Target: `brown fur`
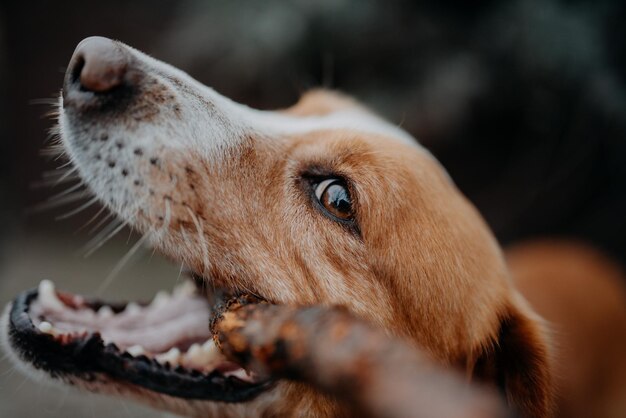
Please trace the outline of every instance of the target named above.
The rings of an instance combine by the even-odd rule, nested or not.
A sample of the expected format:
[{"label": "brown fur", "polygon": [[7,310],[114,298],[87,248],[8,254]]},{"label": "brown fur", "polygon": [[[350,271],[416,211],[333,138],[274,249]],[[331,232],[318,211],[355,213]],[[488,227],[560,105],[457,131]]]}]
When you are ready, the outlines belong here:
[{"label": "brown fur", "polygon": [[[170,199],[174,225],[184,228],[195,223],[185,205],[202,217],[202,235],[195,234],[194,227],[183,236],[172,235],[163,249],[180,248],[188,264],[231,286],[256,293],[278,303],[341,305],[395,335],[403,336],[444,364],[487,376],[479,366],[495,361],[494,383],[500,384],[507,397],[525,416],[544,417],[550,415],[552,387],[548,354],[542,325],[513,289],[501,251],[479,214],[455,188],[437,162],[428,153],[386,138],[343,129],[264,141],[253,137],[219,167],[192,156],[169,154],[166,169],[175,177],[182,177],[182,167],[199,175],[193,190],[179,187]],[[303,172],[316,167],[354,179],[360,234],[355,235],[309,206],[297,180]],[[291,387],[284,394],[285,408],[319,415],[329,407],[323,397]],[[335,109],[331,102],[337,97],[343,107],[345,98],[317,93],[295,106],[299,115]],[[220,196],[205,201],[202,196]],[[201,235],[211,238],[201,243]]]},{"label": "brown fur", "polygon": [[[164,97],[171,89],[171,112],[150,94],[138,97],[135,106],[151,116],[150,120],[126,120],[119,114],[114,127],[127,126],[130,130],[149,122],[150,139],[164,127],[179,135],[177,147],[158,137],[133,157],[138,179],[122,178],[97,168],[105,180],[124,186],[122,197],[140,195],[142,206],[138,213],[126,213],[135,227],[149,232],[161,228],[154,243],[167,254],[221,285],[256,294],[276,303],[304,305],[341,305],[390,334],[402,337],[443,365],[457,369],[472,379],[496,385],[521,416],[543,418],[553,415],[554,370],[553,345],[542,319],[532,311],[535,307],[553,323],[552,328],[574,329],[571,334],[572,357],[562,356],[569,364],[585,357],[585,364],[572,380],[572,385],[591,385],[588,374],[618,366],[605,333],[589,353],[577,352],[598,334],[597,323],[611,316],[618,336],[623,322],[623,299],[608,297],[616,288],[619,274],[598,260],[567,270],[570,255],[582,262],[584,252],[555,253],[549,248],[512,254],[511,263],[517,282],[513,283],[501,249],[476,209],[461,195],[437,161],[423,148],[361,128],[337,128],[290,130],[291,134],[258,134],[254,127],[238,126],[221,112],[234,108],[210,102],[217,96],[199,90],[192,82],[164,67],[157,71],[172,84],[161,90],[156,79],[146,86],[156,65],[136,54],[133,62],[144,77],[132,81]],[[221,412],[227,416],[341,416],[347,411],[334,400],[300,384],[284,382],[247,405],[230,406]],[[357,228],[351,229],[330,219],[314,206],[304,178],[308,174],[343,176],[353,197]],[[344,119],[358,114],[356,125],[374,117],[352,100],[341,95],[318,90],[304,96],[297,104],[281,113],[295,118],[313,116],[308,122],[339,111]],[[201,153],[199,142],[187,141],[199,126],[219,129],[216,135],[224,149]],[[191,405],[160,398],[169,409],[198,415],[218,408],[213,404]],[[67,129],[82,132],[80,109],[68,107],[67,113],[74,116]],[[214,119],[215,124],[194,125],[195,120],[182,119],[187,114]],[[597,309],[588,296],[594,288],[604,306]],[[566,294],[574,305],[561,304],[554,301]],[[584,321],[572,321],[572,312],[584,313]],[[99,197],[127,208],[102,191]],[[582,393],[563,385],[562,395]],[[190,129],[174,130],[170,118],[177,118],[176,124]],[[394,129],[372,130],[402,137]],[[577,282],[561,292],[564,279]],[[605,276],[614,277],[612,286],[602,285]],[[110,158],[123,155],[114,149],[107,149]],[[603,367],[594,362],[600,355],[607,359]],[[529,298],[530,306],[518,291],[518,287]],[[70,146],[79,140],[78,136],[67,140]],[[543,258],[555,261],[537,264]]]},{"label": "brown fur", "polygon": [[588,246],[578,243],[550,240],[517,245],[506,254],[517,286],[540,314],[550,322],[557,359],[556,374],[559,378],[559,416],[570,417],[626,417],[626,292],[623,287],[624,273],[604,256]]}]

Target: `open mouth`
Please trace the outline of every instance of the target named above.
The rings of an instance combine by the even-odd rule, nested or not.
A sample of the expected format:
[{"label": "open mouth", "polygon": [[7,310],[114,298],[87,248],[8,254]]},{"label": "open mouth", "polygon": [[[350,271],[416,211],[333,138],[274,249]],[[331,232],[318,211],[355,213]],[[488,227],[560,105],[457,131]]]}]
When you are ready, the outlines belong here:
[{"label": "open mouth", "polygon": [[160,393],[182,398],[228,402],[241,402],[249,400],[271,387],[273,382],[245,370],[237,364],[227,360],[215,345],[209,327],[210,316],[219,308],[206,299],[219,299],[219,295],[206,295],[188,280],[170,293],[160,291],[150,303],[128,303],[110,304],[55,290],[53,283],[44,279],[37,289],[26,291],[16,297],[10,310],[8,331],[11,344],[25,361],[55,377],[73,376],[92,382],[100,373],[120,383],[133,384]]}]

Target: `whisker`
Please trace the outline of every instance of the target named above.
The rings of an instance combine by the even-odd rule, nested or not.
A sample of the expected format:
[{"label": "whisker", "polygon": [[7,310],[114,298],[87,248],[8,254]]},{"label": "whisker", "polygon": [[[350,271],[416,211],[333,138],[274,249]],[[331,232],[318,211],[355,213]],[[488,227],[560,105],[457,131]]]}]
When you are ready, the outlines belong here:
[{"label": "whisker", "polygon": [[47,133],[47,135],[44,141],[44,146],[55,146],[64,147],[59,127],[55,128],[57,129],[49,129]]},{"label": "whisker", "polygon": [[0,374],[0,377],[5,378],[7,378],[7,380],[14,375],[17,371],[17,367],[13,365],[11,365],[11,367]]},{"label": "whisker", "polygon": [[67,178],[71,175],[77,172],[78,168],[79,167],[75,166],[73,168],[69,170],[64,174],[60,177],[54,185],[55,186],[63,182]]},{"label": "whisker", "polygon": [[64,146],[60,144],[52,144],[43,148],[39,151],[39,154],[45,157],[55,157],[62,156],[66,155],[66,151]]},{"label": "whisker", "polygon": [[[161,239],[167,232],[170,226],[171,220],[171,208],[169,200],[165,200],[165,209],[163,217],[162,225],[158,229],[153,232],[153,234],[157,239]],[[154,251],[157,249],[154,249],[153,253],[154,255]]]},{"label": "whisker", "polygon": [[49,170],[45,171],[42,173],[42,177],[46,179],[53,179],[51,178],[57,179],[62,176],[67,172],[63,170],[52,169],[54,170]]},{"label": "whisker", "polygon": [[165,213],[164,220],[163,224],[161,228],[161,234],[167,233],[166,232],[166,230],[169,229],[171,220],[171,208],[169,200],[165,200]]},{"label": "whisker", "polygon": [[[182,225],[181,225],[179,229],[180,234],[182,235],[182,239],[184,243],[184,247],[189,248],[193,248],[193,247],[192,243],[187,234],[187,233]],[[184,259],[184,255],[183,257],[183,261],[185,261]],[[203,273],[205,272],[201,272],[199,273]]]},{"label": "whisker", "polygon": [[45,180],[57,180],[62,177],[68,171],[64,170],[59,170],[53,169],[55,170],[47,170],[41,173],[41,177]]},{"label": "whisker", "polygon": [[[72,165],[74,163],[70,160],[68,160],[68,161],[61,165],[57,167],[57,171],[59,169],[63,169],[68,167]],[[58,156],[55,160],[55,161],[58,160]]]},{"label": "whisker", "polygon": [[183,262],[182,261],[179,270],[179,271],[176,282],[179,283],[183,272],[185,263]]},{"label": "whisker", "polygon": [[402,115],[401,119],[396,126],[401,129],[402,129],[404,124],[406,120],[406,111],[402,113]]},{"label": "whisker", "polygon": [[26,209],[26,213],[37,213],[46,210],[55,208],[71,203],[89,196],[90,194],[85,191],[80,191],[58,198],[53,201],[49,201],[38,204],[28,209]]},{"label": "whisker", "polygon": [[[151,262],[157,250],[157,246],[153,246],[148,262]],[[154,230],[156,231],[151,231],[151,236],[154,237],[160,237],[163,233],[158,231]],[[147,214],[148,219],[152,219],[153,214],[152,210],[149,206],[148,208],[148,216]],[[153,227],[150,228],[153,229]]]},{"label": "whisker", "polygon": [[60,133],[61,133],[61,129],[59,124],[58,123],[53,125],[48,129],[49,134],[57,137],[59,143],[61,142]]},{"label": "whisker", "polygon": [[[104,229],[92,240],[86,245],[87,248],[92,247],[84,253],[84,257],[87,258],[118,233],[126,226],[126,222],[116,220],[117,222],[113,221],[111,225],[118,225],[112,227],[112,232],[108,227]],[[104,238],[101,237],[104,236]]]},{"label": "whisker", "polygon": [[118,399],[122,406],[124,410],[127,417],[131,418],[134,416],[131,412],[127,404],[126,400],[122,398],[118,398]]},{"label": "whisker", "polygon": [[58,105],[59,99],[57,98],[40,98],[38,99],[32,99],[27,102],[31,105],[54,105],[54,106]]},{"label": "whisker", "polygon": [[90,235],[100,228],[102,225],[112,217],[114,216],[114,213],[113,212],[109,212],[108,214],[93,227],[88,231],[88,235]]},{"label": "whisker", "polygon": [[51,196],[46,200],[49,201],[53,201],[58,200],[58,199],[70,194],[70,193],[74,192],[84,185],[82,181],[70,187],[69,188],[52,196]]},{"label": "whisker", "polygon": [[130,241],[132,237],[133,233],[134,232],[132,228],[129,228],[128,236],[126,242],[126,244],[127,246]]},{"label": "whisker", "polygon": [[61,135],[60,127],[58,123],[54,125],[48,129],[48,132],[46,137],[44,141],[44,145],[52,144],[53,145],[63,146]]},{"label": "whisker", "polygon": [[[86,251],[98,242],[105,236],[107,235],[123,222],[116,218],[110,222],[100,231],[84,245],[83,250]],[[109,217],[112,215],[111,213]]]},{"label": "whisker", "polygon": [[97,196],[91,199],[77,208],[66,213],[62,215],[57,216],[55,219],[57,220],[61,220],[66,219],[79,213],[91,206],[99,200]]},{"label": "whisker", "polygon": [[35,181],[31,183],[31,188],[55,187],[61,184],[77,180],[81,180],[77,174],[72,175],[64,179],[59,180],[60,176],[54,178],[50,176],[41,180]]},{"label": "whisker", "polygon": [[30,378],[28,376],[24,376],[24,380],[17,386],[13,389],[13,394],[15,395],[23,388],[25,384],[30,382]]},{"label": "whisker", "polygon": [[198,218],[192,210],[187,205],[185,207],[193,221],[196,228],[199,243],[201,246],[203,253],[203,260],[208,260],[208,245],[204,236],[202,226]]},{"label": "whisker", "polygon": [[43,113],[42,118],[45,118],[58,120],[58,118],[60,114],[60,110],[57,108],[55,108]]},{"label": "whisker", "polygon": [[[191,243],[183,226],[180,226],[179,231],[183,239],[184,245],[187,247],[193,247],[193,243]],[[214,294],[216,289],[215,287],[215,283],[213,281],[207,282],[206,280],[202,280],[201,285],[203,290],[210,284]],[[199,272],[203,277],[205,274],[206,266],[203,266],[203,270],[203,271]],[[208,258],[205,257],[205,262],[208,263]],[[181,265],[181,272],[182,274],[182,269],[183,267],[181,263]],[[179,274],[179,279],[180,277],[180,272]]]},{"label": "whisker", "polygon": [[[55,156],[54,157],[52,160],[55,162],[56,162],[63,158],[67,158],[68,156],[65,150],[63,150]],[[70,165],[73,162],[70,160],[69,159],[66,163],[59,167],[60,168],[64,168]]]},{"label": "whisker", "polygon": [[117,276],[122,269],[129,261],[134,255],[141,246],[145,243],[149,236],[149,234],[144,234],[118,262],[96,290],[96,294],[99,295],[109,286]]},{"label": "whisker", "polygon": [[77,233],[79,232],[88,226],[98,218],[106,208],[106,206],[102,206],[97,212],[96,214],[91,217],[88,221],[77,230],[74,232]]}]

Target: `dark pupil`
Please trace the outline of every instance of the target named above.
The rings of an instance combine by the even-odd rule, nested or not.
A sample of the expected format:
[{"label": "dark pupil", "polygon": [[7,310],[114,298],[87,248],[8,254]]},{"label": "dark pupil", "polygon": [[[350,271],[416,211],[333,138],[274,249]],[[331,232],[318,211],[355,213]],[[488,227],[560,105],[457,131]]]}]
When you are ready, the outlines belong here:
[{"label": "dark pupil", "polygon": [[326,193],[327,197],[327,201],[337,212],[346,213],[344,214],[350,213],[351,209],[351,201],[346,189],[342,186],[338,184],[332,184],[327,188]]}]

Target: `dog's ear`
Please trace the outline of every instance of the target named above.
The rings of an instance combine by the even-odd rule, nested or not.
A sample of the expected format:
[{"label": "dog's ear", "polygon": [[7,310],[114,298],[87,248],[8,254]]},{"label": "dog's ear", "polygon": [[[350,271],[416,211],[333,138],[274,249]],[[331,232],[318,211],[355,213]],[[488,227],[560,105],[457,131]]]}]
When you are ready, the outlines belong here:
[{"label": "dog's ear", "polygon": [[530,310],[523,301],[517,301],[502,317],[497,341],[489,348],[485,348],[478,358],[473,368],[474,377],[480,381],[485,381],[497,385],[507,400],[508,404],[522,416],[541,418],[553,416],[553,409],[554,391],[550,350],[548,342],[548,335],[541,318]]}]

